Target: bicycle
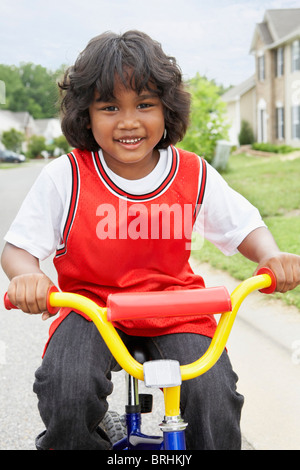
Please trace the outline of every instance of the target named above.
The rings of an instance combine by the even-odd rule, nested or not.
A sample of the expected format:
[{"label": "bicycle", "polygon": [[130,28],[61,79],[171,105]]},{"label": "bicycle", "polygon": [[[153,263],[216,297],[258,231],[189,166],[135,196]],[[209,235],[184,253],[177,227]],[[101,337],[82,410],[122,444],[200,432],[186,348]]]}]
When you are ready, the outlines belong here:
[{"label": "bicycle", "polygon": [[[225,347],[241,304],[249,294],[256,290],[269,294],[276,290],[276,278],[268,268],[262,268],[256,275],[240,283],[230,296],[225,286],[201,289],[178,291],[139,293],[119,293],[109,295],[106,308],[102,308],[88,298],[77,294],[60,292],[53,286],[48,293],[47,306],[49,313],[56,314],[61,307],[70,307],[85,313],[94,323],[119,365],[127,374],[127,390],[128,402],[125,408],[125,424],[119,416],[109,412],[105,417],[102,424],[109,436],[113,441],[113,450],[149,450],[153,451],[172,450],[186,450],[185,431],[188,423],[183,422],[180,413],[180,389],[182,381],[192,379],[205,373],[217,362]],[[209,347],[203,356],[191,364],[180,366],[178,361],[171,360],[147,360],[142,351],[129,352],[113,325],[113,322],[142,317],[191,315],[196,314],[220,314],[220,318],[213,338]],[[141,433],[141,413],[151,411],[151,401],[148,396],[138,396],[138,380],[145,382],[145,387],[163,388],[165,412],[164,419],[159,426],[162,432],[161,436],[151,436]],[[16,308],[9,300],[6,293],[3,300],[6,309]]]}]

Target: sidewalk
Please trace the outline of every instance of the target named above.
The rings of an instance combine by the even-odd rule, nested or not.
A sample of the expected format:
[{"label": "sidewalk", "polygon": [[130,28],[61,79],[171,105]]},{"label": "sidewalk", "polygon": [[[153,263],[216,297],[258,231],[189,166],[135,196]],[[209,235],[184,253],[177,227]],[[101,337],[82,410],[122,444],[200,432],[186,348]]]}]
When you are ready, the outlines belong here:
[{"label": "sidewalk", "polygon": [[[290,306],[272,296],[264,295],[258,292],[253,292],[243,303],[239,311],[227,345],[232,364],[239,377],[238,389],[245,397],[245,402],[242,414],[242,432],[245,438],[244,448],[253,448],[259,450],[300,450],[300,400],[299,396],[300,386],[300,312],[296,307]],[[239,282],[230,277],[227,273],[212,268],[208,265],[192,260],[191,264],[194,270],[204,277],[207,287],[225,285],[231,293]]]}]

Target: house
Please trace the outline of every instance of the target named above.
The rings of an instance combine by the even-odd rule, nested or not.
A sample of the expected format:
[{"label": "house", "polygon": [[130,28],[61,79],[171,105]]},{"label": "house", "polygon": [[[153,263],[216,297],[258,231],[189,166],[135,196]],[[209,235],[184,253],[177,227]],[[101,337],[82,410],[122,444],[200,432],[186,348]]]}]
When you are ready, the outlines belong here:
[{"label": "house", "polygon": [[27,138],[34,134],[34,129],[35,129],[33,117],[27,112],[15,112],[8,110],[0,110],[0,134],[5,131],[7,131],[13,128],[18,131],[23,132]]},{"label": "house", "polygon": [[[59,119],[51,118],[53,119],[39,119],[35,120],[28,112],[15,112],[8,110],[0,110],[0,146],[3,147],[3,143],[1,146],[1,134],[6,131],[13,129],[24,133],[26,140],[32,136],[33,135],[42,136],[46,139],[46,144],[52,143],[53,139],[62,135],[62,133]],[[26,142],[25,140],[23,147],[23,151],[26,151]]]},{"label": "house", "polygon": [[35,135],[39,135],[44,137],[46,141],[46,145],[52,143],[53,139],[58,137],[62,135],[61,125],[59,119],[51,118],[49,119],[38,119],[34,121],[35,129]]},{"label": "house", "polygon": [[[248,121],[252,126],[256,142],[268,142],[276,144],[285,144],[296,147],[300,147],[300,9],[292,9],[267,10],[261,23],[256,25],[251,43],[250,52],[255,60],[254,87],[250,88],[253,81],[253,77],[223,95],[223,99],[227,103],[228,115],[231,126],[231,135],[234,143],[238,142],[238,135],[242,119]],[[248,111],[244,106],[248,99]]]},{"label": "house", "polygon": [[255,74],[239,85],[228,90],[222,97],[223,101],[225,101],[227,105],[227,117],[230,123],[229,134],[229,140],[234,146],[239,144],[238,138],[241,128],[241,124],[243,120],[247,121],[250,125],[252,129],[256,129],[256,117],[255,113],[256,99],[256,89]]}]

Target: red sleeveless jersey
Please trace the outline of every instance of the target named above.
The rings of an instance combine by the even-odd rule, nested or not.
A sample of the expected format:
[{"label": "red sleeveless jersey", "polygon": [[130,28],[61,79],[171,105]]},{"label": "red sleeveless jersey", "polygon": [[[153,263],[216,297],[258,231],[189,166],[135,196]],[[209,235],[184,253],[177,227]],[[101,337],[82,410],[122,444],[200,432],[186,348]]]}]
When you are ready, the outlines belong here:
[{"label": "red sleeveless jersey", "polygon": [[[93,300],[100,306],[105,306],[108,294],[118,292],[137,292],[201,288],[205,287],[202,277],[193,273],[189,263],[191,237],[193,225],[204,196],[206,179],[206,162],[194,154],[172,147],[172,164],[166,177],[159,187],[150,193],[138,195],[126,193],[111,180],[105,170],[97,153],[75,150],[68,155],[72,169],[73,183],[69,212],[63,234],[63,243],[56,253],[54,263],[58,273],[60,290],[82,294]],[[149,319],[119,322],[114,325],[130,335],[141,336],[154,336],[172,333],[187,332],[202,334],[212,337],[217,323],[213,317],[208,315],[199,317],[191,316]],[[59,317],[51,324],[51,334],[71,309],[61,309]]]}]

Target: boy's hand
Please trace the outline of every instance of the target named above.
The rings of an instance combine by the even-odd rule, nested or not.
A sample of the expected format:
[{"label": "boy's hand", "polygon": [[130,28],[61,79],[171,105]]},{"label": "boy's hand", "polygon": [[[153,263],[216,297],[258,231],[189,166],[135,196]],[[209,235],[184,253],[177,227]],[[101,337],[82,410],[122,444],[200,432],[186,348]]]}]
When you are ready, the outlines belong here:
[{"label": "boy's hand", "polygon": [[297,287],[300,283],[300,256],[293,254],[281,252],[269,258],[262,260],[257,267],[256,272],[262,267],[266,267],[270,268],[273,272],[275,276],[277,281],[276,292],[284,293]]},{"label": "boy's hand", "polygon": [[45,320],[51,316],[47,309],[47,294],[50,287],[54,285],[52,281],[43,273],[31,273],[29,274],[23,274],[13,277],[9,285],[7,293],[9,299],[14,305],[22,310],[26,313],[33,314],[37,314],[42,313],[42,319]]}]

